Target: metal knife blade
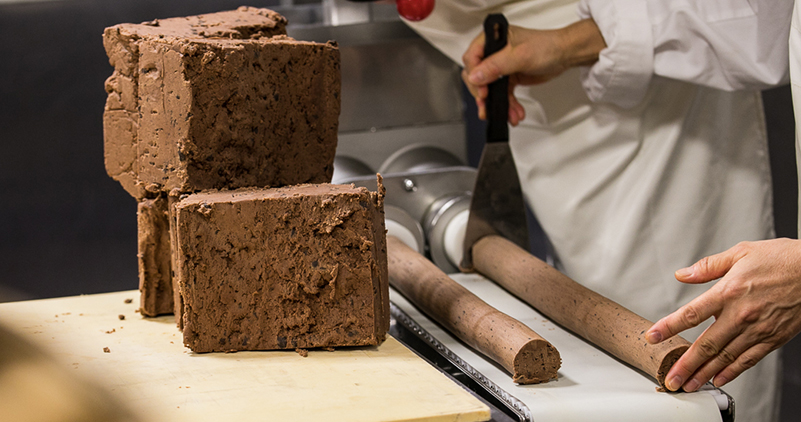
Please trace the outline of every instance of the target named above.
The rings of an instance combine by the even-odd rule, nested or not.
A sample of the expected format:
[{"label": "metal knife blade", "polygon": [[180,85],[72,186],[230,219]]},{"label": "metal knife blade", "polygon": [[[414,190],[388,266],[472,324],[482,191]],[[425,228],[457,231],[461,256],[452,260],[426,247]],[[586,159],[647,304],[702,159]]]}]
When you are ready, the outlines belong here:
[{"label": "metal knife blade", "polygon": [[[528,251],[528,232],[523,197],[518,176],[509,145],[508,114],[508,77],[504,76],[490,85],[486,101],[487,113],[487,142],[483,150],[473,191],[463,247],[464,252],[460,267],[463,272],[473,271],[471,250],[474,243],[486,235],[495,234],[505,237]],[[508,33],[508,22],[502,14],[491,14],[484,21],[485,42],[484,57],[488,57],[506,46]]]}]

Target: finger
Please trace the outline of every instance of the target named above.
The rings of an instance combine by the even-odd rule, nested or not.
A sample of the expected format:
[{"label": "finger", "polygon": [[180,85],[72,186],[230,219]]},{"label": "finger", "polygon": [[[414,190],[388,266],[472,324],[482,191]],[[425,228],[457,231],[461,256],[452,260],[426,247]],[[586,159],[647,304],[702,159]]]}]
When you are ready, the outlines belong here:
[{"label": "finger", "polygon": [[474,98],[478,98],[478,87],[468,82],[467,77],[468,77],[468,73],[466,69],[462,69],[461,76],[464,83],[470,93]]},{"label": "finger", "polygon": [[676,311],[659,320],[646,332],[645,337],[649,343],[655,344],[668,339],[687,329],[697,326],[706,320],[715,315],[719,314],[723,307],[723,302],[721,298],[716,285]]},{"label": "finger", "polygon": [[517,101],[513,96],[509,96],[509,122],[513,126],[517,126],[526,117],[526,113],[522,106]]},{"label": "finger", "polygon": [[513,126],[517,126],[525,117],[525,109],[519,102],[514,94],[515,87],[517,86],[517,82],[512,78],[510,76],[509,85],[508,97],[509,107],[509,121]]},{"label": "finger", "polygon": [[463,63],[468,73],[480,63],[484,58],[484,50],[485,38],[483,32],[480,35],[473,39],[462,57]]},{"label": "finger", "polygon": [[479,99],[485,99],[488,95],[488,89],[487,85],[479,86],[469,83],[467,79],[467,75],[466,70],[462,70],[462,78],[465,85],[468,89],[470,93],[474,98]]},{"label": "finger", "polygon": [[477,86],[476,88],[477,94],[476,98],[479,98],[483,100],[487,98],[488,96],[489,90],[488,86],[484,85],[482,86]]},{"label": "finger", "polygon": [[516,100],[513,94],[514,87],[510,83],[509,85],[508,98],[507,103],[508,101],[508,119],[509,123],[513,126],[517,126],[519,122],[519,118],[518,113],[514,106]]},{"label": "finger", "polygon": [[739,244],[721,253],[705,257],[689,267],[680,269],[675,272],[675,278],[681,282],[690,283],[704,283],[724,276],[732,267],[745,253],[743,244]]},{"label": "finger", "polygon": [[476,100],[476,104],[478,109],[478,116],[480,120],[485,120],[487,119],[486,114],[486,104],[485,100],[481,98],[477,98]]},{"label": "finger", "polygon": [[769,353],[775,350],[771,344],[761,343],[752,347],[738,357],[735,362],[728,366],[717,374],[714,378],[713,383],[716,387],[721,387],[736,378],[746,370],[751,368]]},{"label": "finger", "polygon": [[[720,320],[714,323],[706,330],[699,337],[671,368],[666,377],[666,386],[672,391],[676,391],[683,386],[700,367],[717,356],[738,333],[734,327],[724,321]],[[710,377],[715,374],[710,374]]]},{"label": "finger", "polygon": [[723,370],[734,363],[742,354],[755,344],[749,341],[745,336],[739,335],[719,351],[717,355],[707,361],[693,374],[685,382],[682,389],[687,392],[692,392],[697,390],[703,385]]},{"label": "finger", "polygon": [[508,46],[484,59],[468,72],[468,78],[469,82],[478,85],[485,85],[493,82],[505,75],[510,75],[518,71],[515,58],[511,55],[511,48]]},{"label": "finger", "polygon": [[508,117],[507,117],[509,124],[514,127],[518,125],[519,121],[516,111],[511,108],[509,108],[508,113]]}]

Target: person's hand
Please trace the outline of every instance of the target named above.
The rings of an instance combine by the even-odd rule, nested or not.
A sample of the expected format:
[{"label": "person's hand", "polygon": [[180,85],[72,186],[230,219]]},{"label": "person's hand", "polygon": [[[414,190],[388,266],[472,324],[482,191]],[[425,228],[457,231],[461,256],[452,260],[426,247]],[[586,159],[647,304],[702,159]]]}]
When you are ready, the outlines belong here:
[{"label": "person's hand", "polygon": [[606,47],[604,40],[596,24],[590,18],[556,30],[536,30],[513,26],[509,27],[508,42],[506,47],[485,59],[484,54],[484,46],[485,42],[483,33],[474,39],[463,56],[464,68],[462,78],[477,102],[479,118],[486,119],[486,111],[485,102],[488,91],[487,85],[503,76],[509,76],[509,122],[516,126],[525,116],[525,111],[512,92],[517,85],[530,85],[542,83],[559,75],[570,67],[590,64],[596,61],[601,50]]},{"label": "person's hand", "polygon": [[702,283],[722,277],[713,287],[686,305],[654,324],[645,335],[650,344],[665,340],[714,316],[716,321],[695,341],[684,355],[673,365],[666,378],[668,390],[676,391],[681,388],[688,392],[694,391],[714,377],[713,384],[719,387],[729,382],[754,365],[769,353],[783,345],[801,331],[801,240],[775,239],[759,242],[743,242],[722,253],[704,258],[690,267],[678,270],[674,276],[683,283]]}]

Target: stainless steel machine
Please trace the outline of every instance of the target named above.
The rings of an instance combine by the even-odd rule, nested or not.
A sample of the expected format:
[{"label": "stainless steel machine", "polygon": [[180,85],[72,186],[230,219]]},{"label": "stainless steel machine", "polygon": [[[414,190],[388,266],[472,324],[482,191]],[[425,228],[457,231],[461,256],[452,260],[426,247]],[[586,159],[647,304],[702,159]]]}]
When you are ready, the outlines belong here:
[{"label": "stainless steel machine", "polygon": [[[280,11],[290,19],[289,34],[297,38],[318,41],[336,40],[340,47],[342,62],[342,107],[334,183],[351,183],[376,189],[375,172],[382,174],[387,191],[386,204],[387,231],[429,258],[446,273],[457,273],[462,251],[462,243],[476,170],[467,166],[467,137],[459,67],[424,41],[399,20],[392,4],[354,3],[343,0],[324,0],[321,4],[292,6]],[[515,386],[502,371],[475,351],[465,346],[419,312],[400,295],[392,291],[392,334],[493,407],[493,420],[534,420],[535,390]],[[453,276],[488,301],[498,301],[497,307],[505,312],[521,309],[518,318],[531,326],[539,322],[552,324],[492,283],[481,283],[479,276]],[[733,420],[732,400],[718,389],[709,388],[692,398],[705,402],[703,412],[718,420]],[[636,373],[588,344],[584,344],[562,357],[566,361],[573,352],[590,366],[604,366],[612,375],[621,370]],[[587,384],[573,392],[563,389],[561,394],[577,396],[600,389]],[[555,415],[570,414],[573,404],[556,405]],[[617,398],[609,398],[609,403],[631,399],[624,394]],[[591,363],[601,353],[603,363]],[[566,339],[579,340],[565,331]],[[545,384],[543,393],[553,388]]]},{"label": "stainless steel machine", "polygon": [[388,190],[387,209],[389,231],[406,239],[413,248],[428,256],[446,272],[455,272],[462,252],[455,247],[445,247],[459,237],[459,224],[448,225],[465,218],[476,170],[468,167],[464,107],[459,67],[419,37],[400,20],[393,4],[356,3],[340,0],[328,0],[319,4],[301,5],[280,9],[290,20],[289,35],[297,38],[316,41],[337,40],[342,57],[342,111],[340,117],[339,138],[333,179],[335,183],[354,183],[375,186],[375,173],[382,173]]}]

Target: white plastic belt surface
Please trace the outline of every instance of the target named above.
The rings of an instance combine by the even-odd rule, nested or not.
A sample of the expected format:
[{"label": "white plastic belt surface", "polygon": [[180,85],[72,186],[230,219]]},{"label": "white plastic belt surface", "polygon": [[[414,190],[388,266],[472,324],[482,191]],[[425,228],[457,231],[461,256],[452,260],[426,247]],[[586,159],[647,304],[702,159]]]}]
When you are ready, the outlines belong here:
[{"label": "white plastic belt surface", "polygon": [[390,299],[428,332],[476,370],[529,407],[533,421],[587,421],[608,422],[717,421],[722,419],[716,397],[726,398],[717,390],[675,394],[656,392],[657,383],[645,374],[627,365],[551,322],[526,304],[482,276],[473,274],[451,274],[452,278],[491,305],[524,323],[554,345],[561,355],[562,363],[557,380],[535,385],[516,385],[503,369],[465,345],[422,314],[397,292],[391,289]]}]

